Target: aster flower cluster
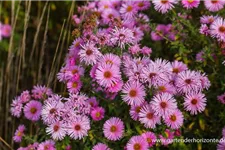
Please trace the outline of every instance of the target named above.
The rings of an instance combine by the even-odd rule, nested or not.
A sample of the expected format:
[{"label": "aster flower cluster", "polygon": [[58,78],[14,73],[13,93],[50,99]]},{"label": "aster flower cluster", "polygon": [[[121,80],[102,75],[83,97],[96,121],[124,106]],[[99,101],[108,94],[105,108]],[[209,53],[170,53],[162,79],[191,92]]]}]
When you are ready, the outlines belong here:
[{"label": "aster flower cluster", "polygon": [[221,17],[217,16],[213,16],[211,15],[209,16],[202,16],[200,19],[201,25],[200,29],[200,33],[206,35],[206,36],[210,35],[211,37],[215,38],[220,42],[225,42],[225,20]]},{"label": "aster flower cluster", "polygon": [[42,103],[39,101],[42,101],[52,94],[52,90],[51,89],[44,86],[36,85],[38,86],[34,86],[31,92],[27,90],[22,92],[19,96],[14,99],[11,105],[11,109],[10,110],[12,115],[18,118],[23,116],[22,115],[24,114],[25,118],[32,121],[38,121],[40,118],[42,107]]},{"label": "aster flower cluster", "polygon": [[2,24],[0,21],[0,40],[1,42],[2,38],[9,38],[11,34],[11,30],[12,30],[10,25],[8,24]]},{"label": "aster flower cluster", "polygon": [[[23,112],[25,118],[34,122],[39,122],[44,126],[45,134],[49,135],[46,141],[32,144],[27,147],[33,146],[33,149],[42,149],[47,146],[55,149],[55,143],[63,141],[69,143],[73,140],[88,140],[84,137],[90,136],[90,140],[97,129],[96,124],[101,128],[100,132],[104,140],[93,142],[92,150],[109,150],[108,142],[122,141],[124,137],[128,138],[125,148],[128,150],[146,150],[156,145],[156,139],[161,139],[161,145],[167,145],[172,143],[165,139],[173,139],[180,136],[179,130],[184,121],[184,113],[189,113],[195,115],[204,111],[206,106],[206,97],[204,93],[210,86],[210,82],[205,73],[189,69],[187,65],[180,61],[168,61],[160,58],[150,59],[152,49],[146,46],[142,46],[141,42],[146,32],[150,34],[149,17],[142,12],[151,6],[150,2],[145,0],[137,1],[128,1],[109,0],[105,1],[90,2],[83,6],[78,8],[78,14],[72,17],[75,28],[72,34],[75,38],[70,47],[65,62],[57,75],[58,80],[66,85],[67,88],[68,98],[55,94],[48,88],[44,86],[36,86],[30,91],[25,91],[13,100],[11,111],[12,115],[16,117],[21,117]],[[160,24],[156,27],[156,31],[151,31],[151,38],[155,41],[160,41],[165,37],[173,41],[176,33],[171,24]],[[133,121],[128,124],[139,124],[143,130],[138,133],[132,134],[128,133],[126,119],[128,116],[123,117],[124,114],[113,114],[110,106],[114,107],[118,106],[129,107],[129,113]],[[152,2],[156,10],[166,14],[173,6],[179,2],[172,0],[153,0]],[[21,142],[22,137],[26,136],[24,133],[25,127],[20,125],[15,134],[14,141]],[[198,6],[200,2],[196,0],[188,1],[183,0],[182,4],[185,8],[190,9]],[[205,1],[205,6],[207,3],[207,9],[213,9],[209,5],[210,1]],[[152,129],[159,129],[161,133],[154,133]],[[105,100],[108,105],[103,105]],[[100,135],[94,135],[95,138]],[[121,104],[116,105],[117,102]]]},{"label": "aster flower cluster", "polygon": [[159,41],[165,39],[163,38],[168,38],[169,40],[174,41],[175,39],[175,35],[176,33],[173,28],[171,24],[166,25],[162,24],[158,24],[156,27],[155,31],[152,31],[151,34],[151,39],[154,41]]},{"label": "aster flower cluster", "polygon": [[[201,1],[199,0],[183,0],[179,1],[175,0],[152,0],[152,2],[156,11],[157,11],[164,14],[168,12],[174,8],[176,4],[182,3],[180,4],[186,9],[192,9],[197,8],[200,4]],[[216,12],[224,8],[225,2],[222,0],[207,0],[203,1],[203,2],[206,9],[212,12]]]}]

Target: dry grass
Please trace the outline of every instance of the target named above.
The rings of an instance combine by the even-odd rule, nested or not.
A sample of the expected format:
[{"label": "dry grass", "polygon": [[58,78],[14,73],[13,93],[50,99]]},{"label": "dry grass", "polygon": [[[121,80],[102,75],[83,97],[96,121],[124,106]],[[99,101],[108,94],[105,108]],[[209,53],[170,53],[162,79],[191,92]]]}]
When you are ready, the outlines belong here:
[{"label": "dry grass", "polygon": [[[46,84],[51,88],[56,89],[57,84],[56,79],[56,74],[59,70],[61,65],[64,58],[62,57],[66,51],[70,42],[71,17],[73,13],[75,6],[75,2],[71,2],[70,10],[68,12],[67,19],[65,19],[63,24],[62,24],[60,33],[53,36],[59,37],[57,42],[59,43],[55,43],[55,52],[49,47],[49,42],[51,42],[48,35],[49,31],[49,22],[51,19],[51,9],[50,5],[55,2],[48,2],[14,1],[9,2],[0,2],[0,14],[1,12],[2,3],[11,3],[11,15],[12,35],[9,41],[9,45],[8,52],[7,56],[1,66],[0,73],[0,118],[1,122],[0,131],[0,149],[13,149],[14,145],[12,137],[16,128],[21,120],[13,118],[10,114],[10,105],[14,97],[27,88],[31,89],[33,84]],[[30,28],[31,22],[34,18],[31,19],[31,10],[33,5],[39,6],[35,17],[33,13],[32,16],[33,17],[38,20],[36,26],[36,31],[28,35]],[[17,31],[18,24],[23,24],[23,32],[21,36],[21,40],[19,41],[14,40],[14,36]],[[19,20],[20,13],[22,10],[25,14],[25,18],[23,20]],[[32,131],[32,126],[31,128],[27,131]]]}]

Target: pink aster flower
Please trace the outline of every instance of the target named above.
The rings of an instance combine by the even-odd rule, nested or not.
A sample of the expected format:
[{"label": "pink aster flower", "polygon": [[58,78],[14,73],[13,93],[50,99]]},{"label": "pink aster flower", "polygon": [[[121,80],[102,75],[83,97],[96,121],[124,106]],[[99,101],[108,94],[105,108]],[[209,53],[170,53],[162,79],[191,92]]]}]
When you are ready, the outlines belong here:
[{"label": "pink aster flower", "polygon": [[200,22],[203,24],[212,24],[218,17],[219,16],[207,15],[202,15],[204,16],[200,17]]},{"label": "pink aster flower", "polygon": [[198,70],[196,73],[197,78],[199,78],[201,85],[202,86],[198,89],[200,90],[204,89],[208,89],[211,85],[211,84],[206,74],[204,73],[200,73]]},{"label": "pink aster flower", "polygon": [[156,87],[156,88],[158,94],[164,93],[175,94],[176,92],[176,91],[175,87],[171,84],[169,84],[171,83],[166,81],[162,81],[158,83]]},{"label": "pink aster flower", "polygon": [[221,41],[225,42],[225,20],[223,18],[219,18],[217,19],[211,24],[210,29],[210,33],[212,37],[216,38],[220,41]]},{"label": "pink aster flower", "polygon": [[140,27],[134,27],[133,29],[132,27],[133,33],[133,35],[135,39],[135,43],[137,43],[143,39],[144,33],[141,29]]},{"label": "pink aster flower", "polygon": [[10,25],[6,24],[4,25],[2,25],[0,31],[1,29],[1,35],[4,37],[10,37],[12,29]]},{"label": "pink aster flower", "polygon": [[98,100],[97,102],[96,97],[90,97],[87,101],[90,105],[92,108],[99,106],[98,105]]},{"label": "pink aster flower", "polygon": [[134,55],[137,54],[138,54],[138,51],[139,53],[141,49],[139,45],[140,44],[136,44],[130,47],[129,48],[129,52]]},{"label": "pink aster flower", "polygon": [[184,8],[190,9],[194,8],[197,8],[199,6],[200,2],[200,0],[182,0],[181,2]]},{"label": "pink aster flower", "polygon": [[66,135],[66,128],[65,128],[66,126],[61,122],[56,122],[54,123],[49,125],[46,129],[47,134],[50,134],[53,139],[56,140],[62,140]]},{"label": "pink aster flower", "polygon": [[53,140],[47,140],[39,144],[37,150],[56,150],[55,143]]},{"label": "pink aster flower", "polygon": [[[97,38],[97,43],[101,46],[105,46],[106,45],[111,46],[110,40],[111,36],[109,33],[109,31],[105,29],[99,29],[97,33],[96,34],[96,35],[98,39]],[[105,21],[104,19],[103,21]],[[112,19],[113,21],[113,18]]]},{"label": "pink aster flower", "polygon": [[172,129],[176,129],[180,128],[183,124],[184,117],[181,111],[177,109],[178,110],[174,110],[176,111],[170,115],[169,115],[164,118],[164,121],[168,127],[171,127]]},{"label": "pink aster flower", "polygon": [[200,33],[207,36],[211,33],[210,32],[209,27],[205,24],[201,24],[201,26],[199,30]]},{"label": "pink aster flower", "polygon": [[171,67],[171,63],[169,61],[161,59],[162,58],[157,58],[153,63],[156,67],[163,71],[164,74],[166,74],[170,75],[170,71],[169,71]]},{"label": "pink aster flower", "polygon": [[22,102],[21,102],[19,97],[16,97],[13,101],[11,105],[10,111],[12,115],[18,118],[21,116],[23,106]]},{"label": "pink aster flower", "polygon": [[77,25],[81,23],[81,19],[76,15],[73,15],[72,18],[75,24],[77,24]]},{"label": "pink aster flower", "polygon": [[163,36],[166,36],[167,32],[166,34],[166,27],[167,29],[166,25],[162,24],[158,24],[156,27],[155,31],[152,31],[151,34],[151,39],[154,41],[159,41],[164,39]]},{"label": "pink aster flower", "polygon": [[75,80],[79,80],[79,77],[84,75],[84,68],[80,66],[74,65],[73,66],[69,66],[65,71],[65,76],[66,80],[71,80],[71,79]]},{"label": "pink aster flower", "polygon": [[67,131],[67,132],[70,136],[72,138],[76,140],[76,139],[80,139],[79,140],[83,138],[83,137],[88,135],[88,131],[90,128],[90,122],[88,117],[84,116],[80,116],[76,118],[69,124]]},{"label": "pink aster flower", "polygon": [[130,19],[134,17],[137,13],[137,8],[135,7],[135,3],[132,1],[125,1],[127,2],[123,3],[121,8],[120,9],[121,16],[125,19]]},{"label": "pink aster flower", "polygon": [[78,52],[81,62],[83,62],[88,65],[91,65],[96,64],[98,58],[102,55],[99,51],[97,47],[94,46],[96,45],[90,42],[86,43],[85,45],[81,45],[82,48],[79,53]]},{"label": "pink aster flower", "polygon": [[24,91],[23,91],[20,96],[19,99],[20,97],[20,102],[25,103],[31,100],[31,96],[28,90]]},{"label": "pink aster flower", "polygon": [[76,81],[70,80],[72,81],[68,81],[67,84],[68,91],[71,93],[75,93],[79,92],[82,86],[82,82],[80,81]]},{"label": "pink aster flower", "polygon": [[177,109],[177,105],[176,101],[171,94],[165,93],[161,93],[163,94],[158,94],[154,96],[152,101],[150,103],[152,108],[155,112],[155,114],[160,116],[165,117],[171,114]]},{"label": "pink aster flower", "polygon": [[145,141],[144,137],[140,136],[135,136],[131,137],[126,146],[127,148],[127,150],[147,150],[148,148],[148,144],[146,140]]},{"label": "pink aster flower", "polygon": [[215,12],[221,10],[224,6],[225,2],[222,0],[205,0],[204,3],[205,7],[210,11]]},{"label": "pink aster flower", "polygon": [[96,107],[92,109],[91,112],[91,116],[94,121],[99,121],[103,119],[104,118],[105,110],[103,107]]},{"label": "pink aster flower", "polygon": [[36,99],[45,99],[52,94],[52,90],[51,89],[44,86],[36,85],[38,86],[34,86],[32,90],[32,96]]},{"label": "pink aster flower", "polygon": [[141,109],[140,108],[139,117],[139,121],[147,128],[155,128],[156,126],[156,124],[160,124],[160,116],[156,115],[155,115],[154,111],[151,107],[151,105],[147,104],[148,105],[143,105]]},{"label": "pink aster flower", "polygon": [[22,140],[23,135],[24,137],[24,132],[26,129],[24,125],[19,125],[18,129],[17,129],[13,138],[14,141],[17,142],[21,142]]},{"label": "pink aster flower", "polygon": [[135,1],[136,9],[141,11],[144,10],[148,9],[149,8],[151,4],[150,1],[146,0],[142,0],[138,1]]},{"label": "pink aster flower", "polygon": [[104,55],[103,55],[99,61],[99,63],[103,63],[113,65],[120,67],[121,63],[121,61],[120,57],[112,53],[108,53]]},{"label": "pink aster flower", "polygon": [[196,114],[201,112],[204,111],[206,104],[206,99],[204,94],[199,92],[190,92],[192,93],[187,94],[186,93],[185,100],[184,104],[185,110],[190,111],[190,113],[195,115]]},{"label": "pink aster flower", "polygon": [[223,136],[223,139],[222,137],[217,145],[217,150],[224,150],[225,148],[225,138]]},{"label": "pink aster flower", "polygon": [[[140,60],[136,60],[138,61],[136,64],[135,60],[131,60],[133,61],[131,62],[129,67],[124,69],[125,74],[129,77],[129,81],[137,82],[141,81],[141,79],[143,72],[144,67],[141,61]],[[123,62],[126,63],[127,63],[127,61]]]},{"label": "pink aster flower", "polygon": [[[36,142],[32,144],[30,144],[24,149],[27,150],[37,150],[35,149],[40,150],[42,150],[37,148],[40,146],[38,145],[40,144]],[[45,148],[42,147],[43,150]],[[54,150],[56,149],[52,149],[50,150]],[[43,141],[43,143],[44,143],[44,142]]]},{"label": "pink aster flower", "polygon": [[32,121],[38,121],[40,118],[41,113],[42,105],[39,101],[31,100],[31,101],[27,103],[24,107],[24,114],[26,118]]},{"label": "pink aster flower", "polygon": [[127,28],[120,28],[114,27],[116,28],[112,30],[114,31],[110,34],[112,34],[112,38],[110,39],[113,44],[113,45],[117,45],[118,46],[122,49],[124,49],[126,44],[134,44],[135,38],[134,40],[134,36],[132,30],[131,30]]},{"label": "pink aster flower", "polygon": [[176,60],[175,61],[171,63],[172,68],[172,72],[176,74],[177,74],[188,69],[186,64],[182,63],[184,62],[180,62]]},{"label": "pink aster flower", "polygon": [[114,93],[118,92],[122,89],[123,85],[123,81],[122,80],[118,80],[115,84],[114,82],[112,86],[111,84],[111,86],[107,88],[107,91]]},{"label": "pink aster flower", "polygon": [[166,146],[172,143],[174,141],[172,141],[174,137],[174,132],[172,132],[168,129],[166,129],[164,133],[164,135],[159,135],[162,145]]},{"label": "pink aster flower", "polygon": [[114,65],[108,64],[100,64],[97,69],[95,74],[97,82],[101,85],[105,87],[109,87],[111,86],[115,83],[117,83],[117,82],[121,77],[121,73],[119,69],[120,68]]},{"label": "pink aster flower", "polygon": [[145,93],[144,86],[138,82],[128,82],[123,86],[122,93],[123,93],[122,98],[127,104],[132,105],[140,105],[144,102],[144,98],[146,94]]},{"label": "pink aster flower", "polygon": [[152,53],[152,49],[148,47],[144,46],[141,50],[142,54],[146,55],[150,55]]},{"label": "pink aster flower", "polygon": [[99,1],[98,6],[100,13],[102,11],[106,11],[107,9],[114,8],[114,6],[112,2],[113,1],[107,0],[103,1]]},{"label": "pink aster flower", "polygon": [[66,77],[66,72],[68,68],[65,66],[63,68],[62,66],[59,73],[57,73],[57,79],[61,82],[65,82],[67,80]]},{"label": "pink aster flower", "polygon": [[166,13],[173,8],[174,8],[174,4],[178,3],[177,2],[176,0],[152,0],[153,5],[154,3],[154,8],[158,11],[164,14],[165,13]]},{"label": "pink aster flower", "polygon": [[142,74],[143,79],[149,83],[149,87],[154,86],[155,86],[159,83],[157,82],[163,81],[164,75],[163,70],[159,68],[156,64],[152,63],[150,63],[145,67],[143,69],[143,76]]},{"label": "pink aster flower", "polygon": [[120,15],[118,11],[114,9],[108,8],[110,9],[108,9],[104,11],[103,11],[102,15],[103,21],[105,24],[111,23],[109,22],[113,21],[114,18],[120,18]]},{"label": "pink aster flower", "polygon": [[132,119],[136,121],[139,119],[139,113],[143,105],[147,104],[145,103],[144,103],[140,105],[135,106],[137,105],[131,105],[131,107],[129,113]]},{"label": "pink aster flower", "polygon": [[45,101],[45,102],[42,109],[41,114],[42,119],[45,124],[51,124],[60,120],[60,112],[63,107],[64,106],[62,102],[58,101]]},{"label": "pink aster flower", "polygon": [[123,135],[124,131],[124,124],[121,119],[116,117],[113,117],[109,119],[104,123],[103,128],[103,132],[105,137],[110,140],[115,141],[121,139]]},{"label": "pink aster flower", "polygon": [[157,138],[155,134],[152,132],[148,131],[144,133],[143,132],[141,136],[147,141],[149,148],[153,147],[156,143]]},{"label": "pink aster flower", "polygon": [[219,101],[223,104],[225,104],[225,92],[224,94],[217,96],[218,101]]},{"label": "pink aster flower", "polygon": [[178,74],[177,78],[175,82],[176,86],[177,86],[178,90],[179,91],[183,93],[187,93],[193,91],[197,91],[201,89],[201,82],[198,77],[195,71],[194,71],[186,70],[188,71],[184,71]]},{"label": "pink aster flower", "polygon": [[99,143],[95,145],[92,149],[93,150],[110,150],[110,147],[109,149],[107,145],[102,143]]}]

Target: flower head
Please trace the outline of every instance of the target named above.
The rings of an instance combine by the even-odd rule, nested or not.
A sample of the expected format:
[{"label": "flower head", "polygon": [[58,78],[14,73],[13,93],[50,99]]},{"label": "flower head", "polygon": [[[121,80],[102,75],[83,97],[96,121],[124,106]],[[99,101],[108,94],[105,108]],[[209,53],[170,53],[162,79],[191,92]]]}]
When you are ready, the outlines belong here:
[{"label": "flower head", "polygon": [[92,149],[93,150],[110,150],[110,147],[109,149],[107,145],[102,143],[99,143],[95,145]]},{"label": "flower head", "polygon": [[177,2],[176,0],[152,0],[153,5],[154,3],[154,8],[158,11],[164,14],[165,13],[166,13],[173,8],[174,8],[174,4],[178,3]]},{"label": "flower head", "polygon": [[183,124],[183,121],[184,117],[181,111],[177,109],[175,112],[170,115],[166,116],[164,119],[165,122],[167,126],[173,128],[171,129],[176,129],[180,128]]},{"label": "flower head", "polygon": [[22,140],[23,135],[24,137],[24,132],[26,128],[25,127],[24,125],[19,125],[18,129],[17,129],[13,138],[14,141],[17,142],[21,142]]},{"label": "flower head", "polygon": [[127,149],[130,150],[147,150],[148,148],[148,144],[146,140],[145,141],[144,137],[140,136],[135,136],[131,137],[127,144]]},{"label": "flower head", "polygon": [[155,114],[160,116],[165,117],[171,114],[176,110],[177,106],[176,100],[175,100],[171,94],[165,93],[161,93],[163,94],[158,94],[154,96],[152,101],[150,103],[152,107],[152,108],[155,112]]},{"label": "flower head", "polygon": [[157,137],[156,136],[153,132],[148,131],[144,133],[143,132],[141,136],[147,141],[149,148],[153,147],[155,145]]},{"label": "flower head", "polygon": [[26,118],[32,121],[38,121],[40,118],[42,108],[42,104],[38,101],[32,100],[24,106],[24,114]]},{"label": "flower head", "polygon": [[79,140],[83,138],[83,137],[88,135],[88,131],[90,128],[90,122],[88,117],[84,116],[79,116],[75,118],[74,118],[73,122],[72,120],[68,127],[67,132],[70,136],[72,138],[76,140],[76,139],[80,139]]},{"label": "flower head", "polygon": [[64,123],[63,125],[63,123],[59,121],[60,122],[56,122],[49,125],[46,129],[47,134],[50,134],[51,136],[54,140],[62,140],[66,135],[66,130],[65,126],[66,127]]},{"label": "flower head", "polygon": [[140,110],[139,115],[139,121],[144,124],[145,127],[148,128],[155,128],[156,126],[156,124],[160,124],[160,116],[159,116],[155,114],[153,108],[152,110],[151,105],[147,104],[148,105],[143,105]]},{"label": "flower head", "polygon": [[206,104],[206,99],[204,94],[199,92],[193,92],[186,94],[185,99],[184,105],[185,109],[185,110],[190,111],[191,114],[196,114],[201,112],[204,111]]},{"label": "flower head", "polygon": [[113,117],[111,118],[104,123],[103,128],[103,132],[105,137],[110,140],[115,141],[121,139],[123,135],[124,131],[124,124],[121,120],[120,118]]},{"label": "flower head", "polygon": [[122,99],[127,103],[130,105],[140,105],[144,102],[144,98],[146,94],[145,95],[144,86],[142,85],[138,82],[127,82],[124,86],[122,90],[123,96],[122,94]]},{"label": "flower head", "polygon": [[91,112],[91,116],[93,120],[98,121],[103,119],[104,118],[105,110],[103,107],[96,107],[92,109]]}]

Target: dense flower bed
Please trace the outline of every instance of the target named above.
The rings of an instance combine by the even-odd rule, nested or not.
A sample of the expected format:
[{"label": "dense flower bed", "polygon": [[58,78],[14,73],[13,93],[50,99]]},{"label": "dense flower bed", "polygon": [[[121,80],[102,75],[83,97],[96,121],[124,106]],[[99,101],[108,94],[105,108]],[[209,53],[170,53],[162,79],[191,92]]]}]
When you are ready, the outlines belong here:
[{"label": "dense flower bed", "polygon": [[[187,34],[179,32],[184,27],[176,28],[171,24],[158,24],[154,27],[149,26],[151,17],[144,13],[151,5],[160,13],[164,14],[170,11],[180,2],[173,0],[152,0],[152,4],[149,1],[120,1],[114,0],[108,1],[90,2],[83,6],[78,8],[78,13],[72,17],[75,28],[72,33],[75,38],[70,47],[64,64],[57,76],[58,80],[67,86],[67,92],[62,95],[54,93],[50,88],[38,85],[33,87],[32,91],[25,91],[13,100],[11,111],[12,115],[16,117],[24,117],[37,127],[36,132],[33,136],[26,135],[26,128],[23,124],[19,126],[13,138],[15,142],[24,142],[27,147],[20,147],[19,150],[34,148],[38,150],[51,149],[68,149],[78,148],[98,150],[118,149],[137,150],[146,150],[150,148],[168,146],[173,142],[167,139],[181,138],[182,133],[180,130],[188,116],[194,117],[205,110],[207,102],[207,98],[205,93],[209,88],[211,84],[206,73],[178,60],[167,60],[163,58],[151,57],[155,53],[154,49],[146,45],[145,34],[150,35],[152,41],[176,41],[178,36],[182,39],[186,38]],[[199,31],[202,35],[214,37],[222,47],[225,41],[225,21],[221,16],[204,15],[200,18],[201,26]],[[222,0],[217,1],[209,0],[202,2],[209,11],[214,12],[221,10],[225,4]],[[182,0],[181,5],[186,9],[196,9],[199,5],[201,0]],[[204,59],[204,52],[202,51],[196,55],[196,60],[202,62]],[[225,144],[222,142],[218,144],[218,149],[224,149]],[[179,14],[180,19],[188,19],[188,15]],[[224,104],[224,95],[217,97]],[[84,143],[81,145],[74,145],[80,141]],[[156,143],[156,139],[161,139],[160,143]]]}]

